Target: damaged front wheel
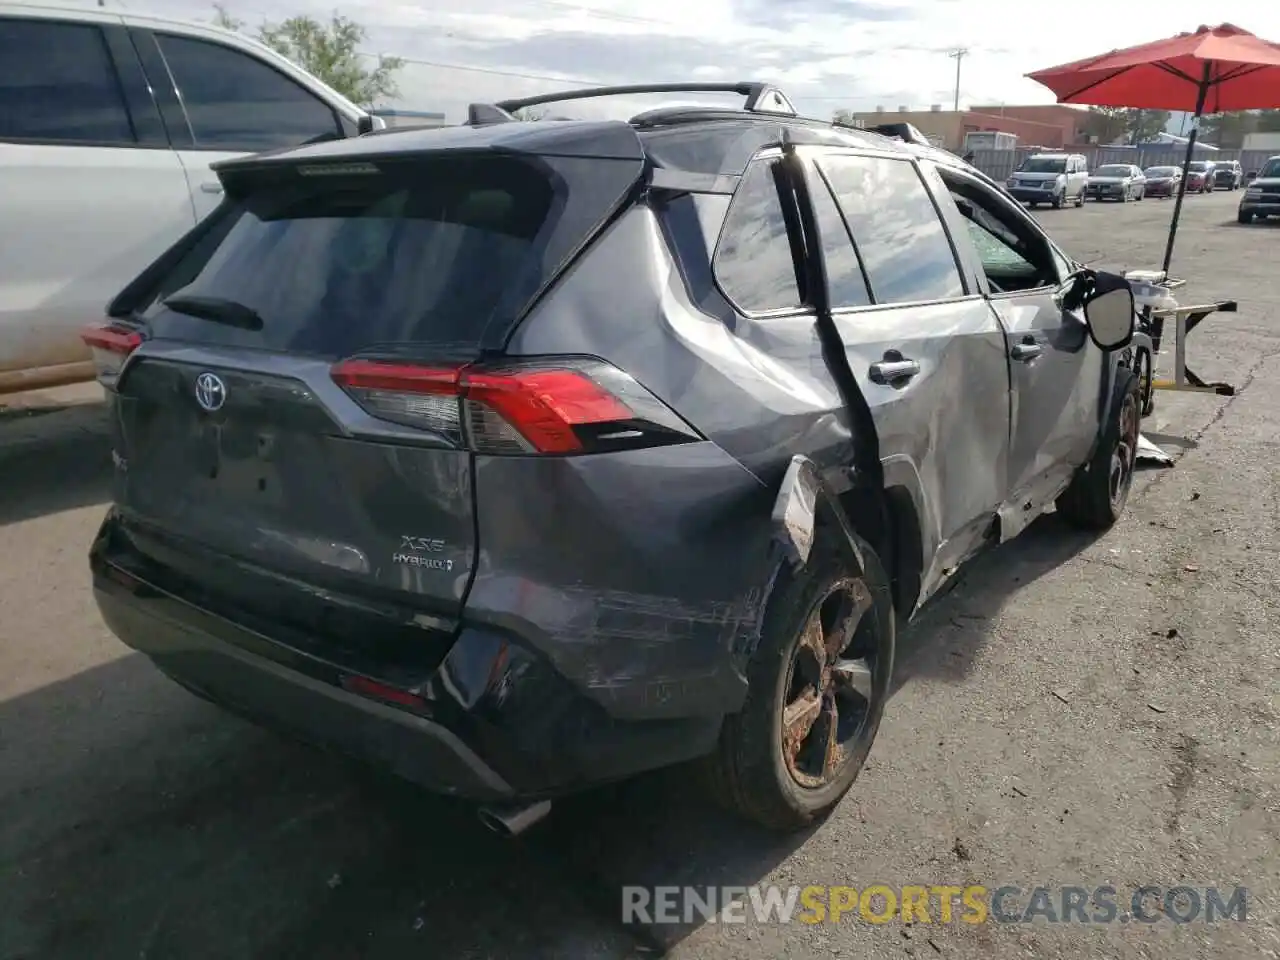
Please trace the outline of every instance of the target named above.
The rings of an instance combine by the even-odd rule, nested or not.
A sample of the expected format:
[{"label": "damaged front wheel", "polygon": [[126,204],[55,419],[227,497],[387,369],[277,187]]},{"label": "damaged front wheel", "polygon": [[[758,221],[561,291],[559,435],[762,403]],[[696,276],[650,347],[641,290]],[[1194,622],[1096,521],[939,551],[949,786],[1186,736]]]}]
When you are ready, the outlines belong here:
[{"label": "damaged front wheel", "polygon": [[808,563],[772,598],[759,650],[750,665],[748,697],[741,713],[727,719],[713,764],[716,790],[732,809],[770,829],[800,830],[834,807],[854,783],[874,741],[889,692],[894,650],[894,618],[888,581],[878,558],[866,543],[858,541],[862,569],[843,552],[817,543]]}]

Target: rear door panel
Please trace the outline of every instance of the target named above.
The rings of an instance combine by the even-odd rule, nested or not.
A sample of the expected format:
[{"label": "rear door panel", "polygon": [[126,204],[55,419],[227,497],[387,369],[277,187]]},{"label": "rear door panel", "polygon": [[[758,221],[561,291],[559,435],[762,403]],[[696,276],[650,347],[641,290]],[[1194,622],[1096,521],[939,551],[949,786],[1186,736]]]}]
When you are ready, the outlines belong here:
[{"label": "rear door panel", "polygon": [[[1010,410],[1009,380],[1004,333],[989,305],[977,292],[969,292],[932,199],[915,166],[907,160],[824,153],[816,162],[821,175],[811,178],[815,206],[828,186],[843,211],[849,233],[833,241],[824,236],[823,247],[853,238],[876,306],[832,311],[852,372],[874,420],[888,483],[918,484],[926,543],[923,600],[956,564],[983,542],[1005,493]],[[875,374],[879,363],[914,362],[919,372],[901,381],[885,382]]]}]

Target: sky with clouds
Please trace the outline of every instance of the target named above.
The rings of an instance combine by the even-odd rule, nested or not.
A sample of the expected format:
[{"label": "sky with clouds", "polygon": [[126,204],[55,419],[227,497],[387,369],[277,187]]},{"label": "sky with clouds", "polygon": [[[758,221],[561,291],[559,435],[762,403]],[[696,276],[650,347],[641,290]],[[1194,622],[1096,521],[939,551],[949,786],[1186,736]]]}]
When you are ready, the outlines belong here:
[{"label": "sky with clouds", "polygon": [[[956,63],[947,53],[966,46],[960,82],[961,104],[1053,102],[1050,93],[1022,76],[1029,71],[1196,28],[1204,19],[1206,6],[1174,0],[1122,9],[1107,0],[1077,0],[1060,11],[1004,0],[649,0],[641,6],[620,0],[479,0],[426,6],[392,0],[361,0],[336,4],[331,0],[224,0],[229,11],[252,26],[298,14],[326,17],[336,9],[367,27],[369,52],[399,55],[409,61],[398,77],[400,96],[387,106],[446,112],[450,121],[460,120],[468,102],[544,92],[575,84],[708,80],[766,80],[779,83],[806,115],[827,116],[836,109],[871,110],[877,106],[925,109],[938,102],[949,110],[954,96]],[[106,0],[106,6],[189,19],[209,19],[213,5],[199,0]],[[1280,41],[1280,6],[1223,4],[1239,26]],[[1091,25],[1090,29],[1052,29],[1056,15],[1064,13],[1063,24]],[[1133,13],[1160,11],[1159,20]]]}]

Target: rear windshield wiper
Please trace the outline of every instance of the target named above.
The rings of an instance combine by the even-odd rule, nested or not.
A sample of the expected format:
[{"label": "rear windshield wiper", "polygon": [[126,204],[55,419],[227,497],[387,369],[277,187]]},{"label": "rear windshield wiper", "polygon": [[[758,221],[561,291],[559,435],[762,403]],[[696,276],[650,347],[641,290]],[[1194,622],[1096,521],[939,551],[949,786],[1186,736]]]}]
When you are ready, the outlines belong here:
[{"label": "rear windshield wiper", "polygon": [[252,308],[233,300],[223,298],[192,295],[173,294],[162,301],[163,306],[175,312],[218,323],[253,331],[261,330],[263,326],[262,317]]}]

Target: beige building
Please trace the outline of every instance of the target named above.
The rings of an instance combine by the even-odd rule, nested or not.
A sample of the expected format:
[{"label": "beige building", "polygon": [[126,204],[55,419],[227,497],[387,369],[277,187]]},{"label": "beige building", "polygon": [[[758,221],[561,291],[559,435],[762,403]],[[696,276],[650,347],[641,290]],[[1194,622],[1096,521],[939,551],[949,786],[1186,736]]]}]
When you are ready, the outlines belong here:
[{"label": "beige building", "polygon": [[994,131],[1015,134],[1020,145],[1060,148],[1082,144],[1085,140],[1083,129],[1086,111],[1072,106],[1052,104],[1021,106],[976,106],[968,110],[956,111],[943,110],[939,104],[927,110],[878,110],[852,114],[855,120],[865,126],[887,123],[909,122],[924,134],[948,149],[960,150],[967,132]]}]

